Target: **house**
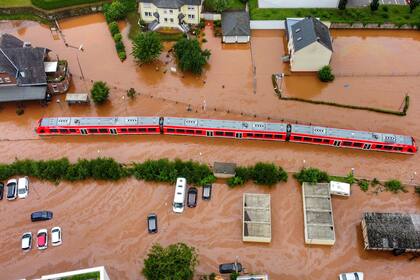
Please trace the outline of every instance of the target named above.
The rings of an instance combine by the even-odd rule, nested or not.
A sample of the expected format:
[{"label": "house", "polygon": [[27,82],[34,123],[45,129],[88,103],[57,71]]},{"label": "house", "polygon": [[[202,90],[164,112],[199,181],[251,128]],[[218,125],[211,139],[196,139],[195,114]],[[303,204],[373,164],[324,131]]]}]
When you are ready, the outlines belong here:
[{"label": "house", "polygon": [[24,42],[9,34],[0,34],[0,102],[24,101],[35,100],[45,100],[47,96],[47,92],[52,94],[57,93],[63,93],[68,90],[70,81],[70,75],[66,61],[51,61],[48,55],[51,51],[46,48],[34,47],[28,42]]},{"label": "house", "polygon": [[224,12],[222,15],[221,25],[222,29],[222,42],[227,43],[248,43],[250,39],[250,19],[249,14],[245,11],[234,11],[230,12]]},{"label": "house", "polygon": [[37,280],[47,280],[68,279],[92,279],[105,280],[109,280],[111,279],[107,273],[106,269],[103,265],[98,267],[94,267],[85,269],[81,269],[72,271],[65,272],[52,274],[50,275],[45,275],[40,278],[37,278]]},{"label": "house", "polygon": [[317,1],[311,0],[258,0],[258,7],[261,8],[337,8],[338,6],[339,0],[315,0]]},{"label": "house", "polygon": [[288,42],[289,59],[291,67],[291,71],[317,71],[326,65],[329,65],[333,51],[331,38],[329,30],[327,26],[319,20],[312,17],[308,17],[300,20],[294,20],[286,19],[286,30]]},{"label": "house", "polygon": [[203,0],[139,0],[139,11],[141,19],[148,24],[149,30],[154,31],[161,29],[177,29],[184,33],[189,31],[189,25],[194,25],[199,24],[202,8]]}]

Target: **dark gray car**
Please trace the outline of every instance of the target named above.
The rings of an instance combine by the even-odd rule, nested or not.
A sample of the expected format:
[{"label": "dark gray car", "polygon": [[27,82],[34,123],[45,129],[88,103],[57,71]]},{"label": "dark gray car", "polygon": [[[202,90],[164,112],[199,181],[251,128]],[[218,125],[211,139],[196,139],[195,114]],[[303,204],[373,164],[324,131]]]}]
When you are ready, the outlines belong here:
[{"label": "dark gray car", "polygon": [[148,228],[148,232],[151,233],[157,233],[158,231],[157,219],[157,215],[153,213],[150,213],[147,218]]},{"label": "dark gray car", "polygon": [[31,220],[32,222],[41,221],[49,220],[53,218],[53,213],[50,211],[36,211],[38,212],[33,212],[31,215]]}]

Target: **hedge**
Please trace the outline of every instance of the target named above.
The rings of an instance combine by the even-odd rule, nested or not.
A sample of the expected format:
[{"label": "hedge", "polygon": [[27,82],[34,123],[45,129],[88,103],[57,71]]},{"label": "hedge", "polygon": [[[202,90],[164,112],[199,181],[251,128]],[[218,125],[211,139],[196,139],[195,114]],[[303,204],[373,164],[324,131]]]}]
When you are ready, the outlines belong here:
[{"label": "hedge", "polygon": [[261,185],[265,185],[271,187],[280,182],[287,182],[288,175],[282,168],[270,163],[266,163],[258,162],[254,166],[244,167],[237,167],[235,171],[235,176],[229,179],[227,183],[231,187],[239,186],[244,184],[251,179],[254,183]]},{"label": "hedge", "polygon": [[109,2],[111,1],[101,0],[31,0],[32,4],[37,7],[47,10],[57,9],[67,7],[78,5],[86,4],[99,3]]}]

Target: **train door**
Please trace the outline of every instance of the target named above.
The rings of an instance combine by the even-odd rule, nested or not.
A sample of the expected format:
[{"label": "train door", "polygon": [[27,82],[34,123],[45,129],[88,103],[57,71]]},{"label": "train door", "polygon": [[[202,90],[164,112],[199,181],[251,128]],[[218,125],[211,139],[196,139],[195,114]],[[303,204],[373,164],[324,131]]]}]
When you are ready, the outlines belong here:
[{"label": "train door", "polygon": [[83,129],[85,128],[81,129],[80,130],[81,134],[83,135],[87,135],[88,133],[87,129]]},{"label": "train door", "polygon": [[206,131],[206,136],[209,137],[213,137],[213,131]]},{"label": "train door", "polygon": [[363,149],[368,150],[372,149],[371,148],[371,144],[364,144],[364,145]]},{"label": "train door", "polygon": [[341,143],[341,141],[337,140],[335,140],[333,144],[335,146],[339,147]]},{"label": "train door", "polygon": [[116,135],[117,134],[117,130],[115,128],[111,128],[110,131],[110,132],[112,135]]},{"label": "train door", "polygon": [[237,139],[241,139],[242,137],[242,133],[236,133],[236,135],[235,135]]}]

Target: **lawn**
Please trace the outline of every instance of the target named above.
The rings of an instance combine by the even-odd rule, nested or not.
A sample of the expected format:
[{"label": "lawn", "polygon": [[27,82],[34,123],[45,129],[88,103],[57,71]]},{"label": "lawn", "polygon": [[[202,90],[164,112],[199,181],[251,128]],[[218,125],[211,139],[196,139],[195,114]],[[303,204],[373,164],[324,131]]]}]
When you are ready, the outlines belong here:
[{"label": "lawn", "polygon": [[86,4],[101,2],[108,2],[110,1],[98,0],[31,0],[32,4],[37,7],[47,10],[56,9],[72,6]]},{"label": "lawn", "polygon": [[[228,4],[227,5],[226,10],[244,10],[245,8],[245,4],[240,1],[242,0],[227,0]],[[213,11],[215,10],[214,5],[214,0],[205,0],[204,3],[204,7],[205,11]]]},{"label": "lawn", "polygon": [[275,9],[277,8],[262,9],[258,8],[258,0],[249,0],[251,19],[256,20],[282,20],[291,17],[301,17],[312,16],[321,18],[321,20],[337,23],[350,23],[359,22],[364,24],[371,23],[376,23],[380,24],[385,23],[394,23],[398,25],[407,24],[412,24],[420,26],[420,8],[418,8],[412,13],[409,12],[409,6],[391,5],[381,5],[377,11],[371,12],[370,7],[360,8],[349,8],[345,10],[341,10],[332,8],[297,8],[293,9],[289,8],[285,9]]},{"label": "lawn", "polygon": [[27,6],[31,6],[31,0],[0,0],[0,7],[14,7]]}]

